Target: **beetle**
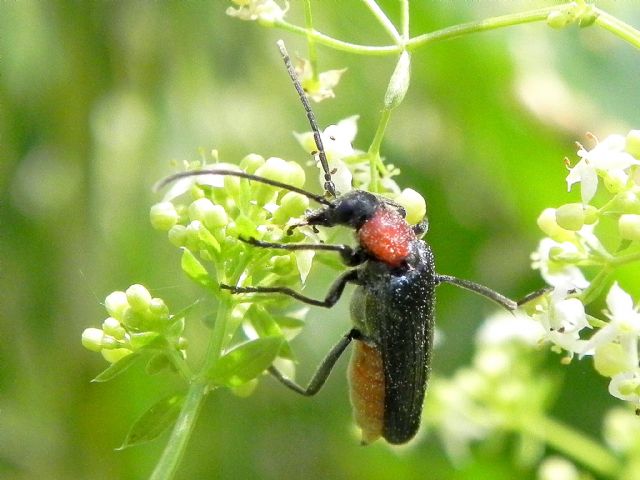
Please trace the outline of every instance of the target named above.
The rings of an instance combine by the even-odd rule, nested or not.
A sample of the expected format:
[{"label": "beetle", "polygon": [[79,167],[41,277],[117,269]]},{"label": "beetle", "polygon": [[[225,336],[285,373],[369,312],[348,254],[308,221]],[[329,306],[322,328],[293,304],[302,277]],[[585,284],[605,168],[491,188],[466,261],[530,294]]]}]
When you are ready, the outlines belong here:
[{"label": "beetle", "polygon": [[403,444],[412,439],[419,429],[423,403],[430,374],[435,322],[434,310],[436,286],[447,283],[475,292],[511,311],[548,290],[544,289],[531,293],[519,301],[514,301],[481,284],[436,272],[433,251],[421,237],[427,230],[426,220],[415,226],[408,225],[404,208],[386,197],[361,190],[339,194],[333,182],[316,119],[283,43],[279,40],[278,45],[286,67],[302,103],[314,136],[318,157],[324,173],[324,195],[317,195],[297,187],[241,171],[214,169],[178,173],[163,180],[163,185],[180,178],[195,175],[209,175],[236,176],[301,194],[320,204],[320,208],[307,214],[303,221],[290,227],[289,231],[300,226],[325,227],[345,226],[354,230],[357,243],[355,247],[344,244],[271,243],[252,238],[240,239],[256,247],[270,249],[332,251],[337,252],[346,266],[352,267],[336,279],[323,300],[311,298],[287,287],[219,285],[234,294],[261,293],[283,294],[310,305],[330,308],[338,302],[348,284],[357,285],[350,306],[353,326],[328,353],[305,388],[271,366],[268,370],[271,375],[291,390],[306,396],[315,395],[325,383],[335,364],[350,343],[355,344],[349,368],[350,394],[356,423],[362,431],[362,444],[368,444],[381,437],[391,444]]}]

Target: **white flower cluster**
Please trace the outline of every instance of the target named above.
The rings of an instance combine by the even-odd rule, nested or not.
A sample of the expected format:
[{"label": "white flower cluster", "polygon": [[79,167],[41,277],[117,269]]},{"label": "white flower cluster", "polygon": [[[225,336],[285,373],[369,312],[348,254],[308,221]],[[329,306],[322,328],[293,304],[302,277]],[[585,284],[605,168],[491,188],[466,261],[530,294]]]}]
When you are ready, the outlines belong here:
[{"label": "white flower cluster", "polygon": [[226,11],[227,15],[247,21],[260,21],[270,23],[283,19],[290,6],[285,1],[285,6],[281,7],[275,0],[232,0],[239,8],[228,7]]},{"label": "white flower cluster", "polygon": [[[606,296],[607,307],[601,319],[586,313],[585,306],[592,301],[595,293],[608,286],[605,282],[616,265],[621,264],[621,252],[634,244],[636,230],[640,229],[640,179],[638,175],[640,131],[631,131],[626,137],[612,134],[589,151],[579,144],[580,161],[568,172],[567,183],[569,188],[580,182],[582,203],[564,205],[556,209],[547,209],[539,216],[538,225],[549,236],[541,241],[537,250],[532,254],[533,268],[538,269],[547,283],[554,288],[552,293],[535,304],[530,312],[532,319],[543,327],[540,340],[552,343],[555,350],[568,351],[568,359],[577,354],[580,358],[592,355],[596,371],[610,378],[609,392],[615,397],[640,405],[640,369],[637,344],[640,340],[640,316],[631,296],[616,282],[611,285]],[[618,221],[618,237],[601,241],[595,232],[598,224],[612,221]],[[605,188],[603,206],[597,207],[589,204],[596,196],[600,180]],[[584,276],[583,267],[596,267],[601,271],[590,281]],[[611,254],[603,244],[619,244],[618,250]],[[632,262],[635,255],[627,255]]]}]

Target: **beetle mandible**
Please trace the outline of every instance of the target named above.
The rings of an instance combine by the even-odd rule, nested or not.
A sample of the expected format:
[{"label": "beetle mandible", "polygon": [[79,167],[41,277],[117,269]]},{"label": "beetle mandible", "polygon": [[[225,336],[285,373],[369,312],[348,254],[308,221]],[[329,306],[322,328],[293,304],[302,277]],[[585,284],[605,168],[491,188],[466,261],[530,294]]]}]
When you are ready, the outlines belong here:
[{"label": "beetle mandible", "polygon": [[412,439],[419,429],[423,403],[431,368],[434,328],[435,289],[440,284],[449,283],[481,295],[511,311],[548,290],[544,289],[529,294],[520,301],[514,301],[487,287],[471,281],[436,273],[434,256],[428,244],[420,238],[427,230],[426,220],[413,227],[406,222],[404,208],[384,196],[356,189],[340,195],[334,185],[316,119],[282,41],[278,45],[286,67],[301,100],[314,136],[318,157],[324,172],[324,197],[284,183],[239,171],[218,169],[183,172],[164,179],[163,185],[183,177],[213,174],[243,178],[302,194],[320,204],[321,208],[308,214],[302,223],[291,225],[290,230],[303,225],[328,227],[345,226],[354,229],[357,246],[338,244],[270,243],[251,238],[242,240],[256,247],[287,250],[309,250],[336,251],[350,269],[336,280],[323,300],[313,299],[287,287],[275,287],[219,285],[234,294],[255,293],[274,293],[287,295],[307,304],[329,308],[336,304],[348,283],[357,286],[351,301],[352,327],[329,352],[305,388],[285,376],[272,365],[269,369],[270,374],[290,389],[305,396],[312,396],[321,389],[338,359],[350,343],[355,343],[349,370],[350,394],[356,423],[362,431],[362,444],[368,444],[381,437],[391,444],[403,444]]}]

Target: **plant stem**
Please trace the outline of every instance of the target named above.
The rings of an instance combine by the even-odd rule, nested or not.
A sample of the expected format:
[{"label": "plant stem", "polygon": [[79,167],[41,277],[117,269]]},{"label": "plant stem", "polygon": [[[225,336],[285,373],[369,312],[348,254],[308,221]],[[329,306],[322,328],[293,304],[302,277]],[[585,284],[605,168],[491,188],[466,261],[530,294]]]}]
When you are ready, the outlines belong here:
[{"label": "plant stem", "polygon": [[376,2],[375,0],[362,0],[369,9],[387,32],[388,32],[396,44],[402,44],[402,38],[396,28],[384,12]]},{"label": "plant stem", "polygon": [[381,117],[373,140],[368,150],[368,154],[370,161],[370,169],[371,173],[370,188],[371,192],[379,192],[379,187],[378,183],[379,177],[378,170],[381,165],[380,150],[382,140],[390,118],[391,110],[385,107],[382,111]]},{"label": "plant stem", "polygon": [[409,0],[401,0],[401,34],[404,42],[408,41],[410,37],[409,20],[410,16],[409,11]]},{"label": "plant stem", "polygon": [[407,50],[414,50],[427,44],[458,37],[472,33],[481,32],[515,25],[545,20],[550,12],[561,9],[570,4],[562,4],[529,11],[489,18],[484,20],[465,23],[456,25],[432,32],[420,35],[409,40],[406,44]]},{"label": "plant stem", "polygon": [[594,12],[598,15],[595,21],[596,24],[624,40],[637,48],[640,48],[640,31],[602,10],[598,8],[594,8]]},{"label": "plant stem", "polygon": [[553,419],[546,417],[536,417],[528,418],[520,418],[519,425],[523,431],[544,442],[555,449],[579,462],[598,474],[613,478],[620,473],[621,465],[617,458],[597,442],[589,438],[583,433],[575,430]]},{"label": "plant stem", "polygon": [[151,475],[150,480],[169,480],[174,476],[183,456],[207,391],[207,384],[203,382],[194,382],[190,386],[179,416],[174,427],[168,442],[156,467]]},{"label": "plant stem", "polygon": [[[317,55],[315,42],[313,38],[307,33],[307,42],[309,59],[312,75],[312,81],[314,85],[319,83],[319,75],[317,67]],[[313,31],[313,25],[311,9],[311,0],[305,0],[304,6],[305,16],[305,25],[307,32]]]}]

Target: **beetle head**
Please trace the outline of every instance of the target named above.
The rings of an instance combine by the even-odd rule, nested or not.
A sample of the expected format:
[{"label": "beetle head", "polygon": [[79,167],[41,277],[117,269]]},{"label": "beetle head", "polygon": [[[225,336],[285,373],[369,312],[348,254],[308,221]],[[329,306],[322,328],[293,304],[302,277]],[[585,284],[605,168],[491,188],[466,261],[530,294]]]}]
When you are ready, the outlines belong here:
[{"label": "beetle head", "polygon": [[309,225],[325,226],[330,227],[338,225],[346,226],[357,230],[369,219],[373,216],[375,212],[380,206],[382,202],[377,196],[368,192],[360,190],[353,190],[337,198],[331,205],[313,213],[307,216],[305,223]]}]

